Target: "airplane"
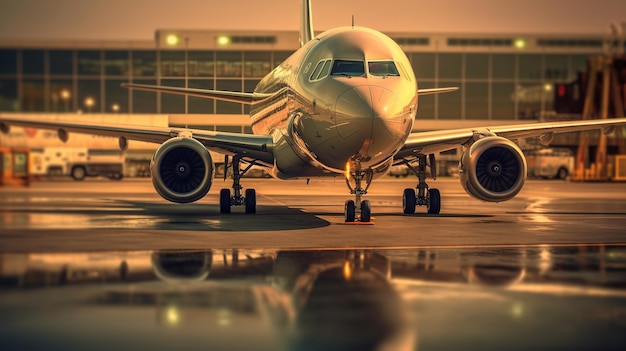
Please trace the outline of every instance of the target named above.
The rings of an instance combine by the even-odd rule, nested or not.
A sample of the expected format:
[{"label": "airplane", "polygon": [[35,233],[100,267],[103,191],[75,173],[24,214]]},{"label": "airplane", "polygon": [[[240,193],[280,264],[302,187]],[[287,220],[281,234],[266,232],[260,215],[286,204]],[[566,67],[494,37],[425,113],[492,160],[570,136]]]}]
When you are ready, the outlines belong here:
[{"label": "airplane", "polygon": [[607,134],[626,123],[626,118],[539,123],[411,133],[415,123],[425,124],[429,121],[415,121],[419,96],[455,91],[456,87],[420,89],[407,56],[391,38],[375,30],[356,26],[339,27],[314,36],[311,6],[311,0],[302,0],[300,48],[260,81],[252,93],[129,84],[123,84],[126,88],[207,98],[249,104],[252,134],[232,133],[173,127],[153,127],[65,121],[47,121],[30,118],[0,118],[0,131],[7,133],[10,125],[56,130],[60,139],[66,141],[70,132],[118,137],[121,150],[127,149],[129,140],[160,143],[151,161],[152,180],[156,191],[164,199],[177,203],[190,203],[202,198],[209,192],[214,176],[214,166],[209,150],[225,155],[225,164],[232,168],[232,189],[221,189],[219,199],[220,214],[231,213],[231,206],[244,206],[247,214],[256,214],[256,191],[250,188],[242,192],[241,177],[254,165],[264,167],[272,177],[280,179],[305,179],[345,175],[346,184],[353,198],[344,202],[344,222],[372,222],[371,202],[364,198],[373,180],[386,174],[392,165],[405,164],[417,175],[418,182],[415,188],[406,188],[403,193],[403,214],[414,214],[417,206],[425,206],[428,214],[440,214],[441,198],[439,190],[428,186],[426,179],[436,175],[435,154],[462,146],[464,150],[459,162],[460,180],[467,194],[490,203],[505,201],[516,196],[524,185],[527,169],[525,156],[512,139],[538,137],[547,144],[558,133],[600,129]]}]

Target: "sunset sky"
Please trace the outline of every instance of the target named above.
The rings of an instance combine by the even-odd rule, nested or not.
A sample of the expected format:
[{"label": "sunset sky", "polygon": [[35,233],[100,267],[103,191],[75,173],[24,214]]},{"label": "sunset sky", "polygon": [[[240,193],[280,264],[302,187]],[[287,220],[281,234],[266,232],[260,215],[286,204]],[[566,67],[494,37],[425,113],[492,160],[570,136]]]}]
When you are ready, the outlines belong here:
[{"label": "sunset sky", "polygon": [[[300,0],[2,0],[0,4],[0,38],[27,39],[152,39],[157,28],[179,29],[209,29],[298,30]],[[519,33],[562,33],[589,34],[608,33],[610,22],[626,22],[626,0],[620,0],[449,0],[425,1],[419,0],[313,0],[314,28],[319,31],[350,24],[352,14],[356,19],[356,24],[384,31],[430,32]]]}]

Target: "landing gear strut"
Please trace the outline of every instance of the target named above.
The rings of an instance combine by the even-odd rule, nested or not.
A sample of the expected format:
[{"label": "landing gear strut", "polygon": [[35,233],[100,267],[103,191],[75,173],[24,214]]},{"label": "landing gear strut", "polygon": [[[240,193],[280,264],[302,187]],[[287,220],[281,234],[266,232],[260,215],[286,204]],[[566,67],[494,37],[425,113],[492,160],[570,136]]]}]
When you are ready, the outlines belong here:
[{"label": "landing gear strut", "polygon": [[[350,191],[350,193],[355,195],[355,200],[346,200],[344,208],[344,216],[345,222],[355,222],[357,219],[357,214],[359,214],[359,222],[371,222],[371,205],[369,200],[362,200],[362,196],[367,194],[367,191],[373,178],[373,172],[370,168],[364,171],[358,169],[354,172],[347,172],[346,177],[346,183]],[[363,181],[367,182],[364,189],[361,185]],[[349,181],[354,180],[354,187]]]},{"label": "landing gear strut", "polygon": [[[231,197],[231,191],[227,188],[221,189],[220,194],[220,213],[225,214],[231,213],[231,206],[240,206],[245,205],[245,213],[250,214],[256,213],[256,193],[254,189],[246,189],[245,194],[245,198],[242,194],[242,187],[240,181],[241,177],[254,165],[252,163],[248,164],[247,167],[242,170],[240,168],[240,155],[235,155],[231,163],[233,183],[232,188],[234,193]],[[227,170],[229,166],[228,156],[226,156],[225,161],[224,174],[224,178],[226,178]]]},{"label": "landing gear strut", "polygon": [[[418,162],[417,169],[407,164],[407,166],[418,176],[418,182],[416,189],[410,188],[405,189],[403,195],[403,210],[404,214],[414,214],[415,212],[416,206],[426,206],[428,214],[439,214],[441,207],[441,197],[438,189],[429,189],[426,180],[427,174],[426,170],[427,164],[426,155],[420,155],[418,158]],[[431,170],[431,176],[434,180],[436,177],[436,168],[435,157],[431,154],[429,159]]]}]

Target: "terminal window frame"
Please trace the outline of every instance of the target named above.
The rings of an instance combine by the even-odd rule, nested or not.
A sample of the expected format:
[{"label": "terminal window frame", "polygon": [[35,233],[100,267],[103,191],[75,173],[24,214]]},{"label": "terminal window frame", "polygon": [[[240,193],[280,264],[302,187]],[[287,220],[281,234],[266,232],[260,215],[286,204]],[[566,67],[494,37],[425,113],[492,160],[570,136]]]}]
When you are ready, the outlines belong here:
[{"label": "terminal window frame", "polygon": [[339,76],[356,77],[365,75],[365,62],[361,60],[346,60],[342,59],[340,60],[335,60],[332,66],[331,75],[334,76]]},{"label": "terminal window frame", "polygon": [[395,62],[391,60],[382,60],[378,61],[368,61],[368,68],[369,74],[373,76],[384,77],[400,77],[401,75]]}]

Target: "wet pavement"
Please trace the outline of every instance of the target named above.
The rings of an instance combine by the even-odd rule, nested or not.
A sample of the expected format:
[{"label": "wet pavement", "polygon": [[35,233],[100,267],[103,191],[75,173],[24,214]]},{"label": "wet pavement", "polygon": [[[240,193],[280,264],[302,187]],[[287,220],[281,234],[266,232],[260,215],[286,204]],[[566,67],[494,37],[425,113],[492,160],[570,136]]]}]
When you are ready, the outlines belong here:
[{"label": "wet pavement", "polygon": [[0,339],[5,350],[46,349],[105,350],[118,349],[341,350],[450,350],[454,349],[509,350],[547,349],[554,350],[623,350],[626,336],[626,246],[614,245],[487,248],[293,251],[235,250],[101,252],[96,253],[0,254],[2,288],[0,292]]},{"label": "wet pavement", "polygon": [[0,188],[0,350],[46,349],[51,350],[171,349],[264,350],[623,350],[626,338],[626,184],[530,181],[516,199],[500,204],[488,204],[468,198],[454,178],[437,182],[443,197],[442,215],[400,215],[402,188],[414,186],[414,179],[378,181],[367,196],[373,204],[374,225],[345,225],[342,221],[343,202],[348,196],[342,181],[280,182],[269,180],[245,180],[258,190],[258,215],[250,216],[236,211],[230,216],[220,215],[216,203],[220,185],[215,185],[205,200],[189,205],[170,204],[157,196],[148,180],[66,182],[58,181],[35,183],[30,188],[10,187]]},{"label": "wet pavement", "polygon": [[430,185],[440,189],[442,196],[442,213],[431,217],[420,207],[414,215],[403,215],[401,194],[404,188],[417,185],[414,177],[399,180],[381,179],[376,181],[367,195],[372,204],[373,225],[347,225],[343,223],[343,204],[349,196],[344,180],[326,181],[280,181],[264,179],[246,179],[244,185],[257,188],[257,215],[245,215],[242,208],[234,208],[232,215],[220,215],[218,205],[219,189],[228,184],[217,180],[207,197],[195,203],[182,205],[168,202],[157,195],[149,179],[114,182],[102,180],[39,182],[28,188],[10,187],[0,188],[0,252],[77,252],[112,250],[215,249],[301,249],[450,246],[625,243],[626,211],[626,183],[574,183],[559,181],[529,181],[519,195],[513,200],[497,204],[481,202],[468,196],[460,186],[458,179],[440,179]]}]

